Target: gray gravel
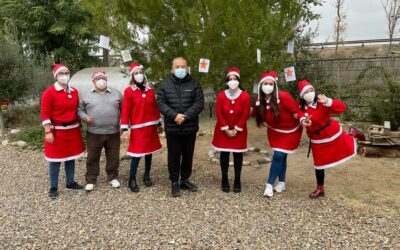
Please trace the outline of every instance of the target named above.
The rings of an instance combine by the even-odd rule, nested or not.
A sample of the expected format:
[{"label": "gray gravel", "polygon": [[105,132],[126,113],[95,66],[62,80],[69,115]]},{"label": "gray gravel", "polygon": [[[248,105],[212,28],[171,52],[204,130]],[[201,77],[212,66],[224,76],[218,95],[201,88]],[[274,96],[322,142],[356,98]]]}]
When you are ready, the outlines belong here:
[{"label": "gray gravel", "polygon": [[[51,200],[47,197],[48,183],[46,163],[41,152],[15,148],[8,146],[0,146],[0,219],[1,223],[0,236],[0,249],[172,249],[263,249],[267,248],[326,249],[383,249],[400,249],[399,232],[400,219],[395,216],[371,214],[355,210],[328,199],[311,200],[290,190],[271,199],[262,198],[263,183],[244,183],[244,190],[241,194],[223,193],[219,190],[219,173],[213,170],[214,166],[205,162],[195,164],[193,180],[201,188],[198,193],[184,192],[180,198],[170,198],[165,156],[154,156],[155,166],[152,176],[157,185],[146,189],[140,180],[141,193],[131,194],[126,186],[129,161],[122,161],[121,173],[122,187],[114,190],[106,183],[103,171],[96,190],[90,193],[65,190],[64,173],[60,176],[60,197],[56,200]],[[76,178],[82,185],[84,180],[84,161],[79,161],[77,165]]]}]

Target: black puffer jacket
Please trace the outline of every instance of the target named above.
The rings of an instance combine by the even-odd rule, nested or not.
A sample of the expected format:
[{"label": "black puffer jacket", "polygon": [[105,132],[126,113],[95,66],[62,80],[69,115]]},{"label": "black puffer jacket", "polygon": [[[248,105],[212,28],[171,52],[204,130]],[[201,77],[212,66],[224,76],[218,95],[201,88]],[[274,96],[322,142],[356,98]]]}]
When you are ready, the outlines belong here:
[{"label": "black puffer jacket", "polygon": [[[204,98],[203,91],[199,83],[189,75],[186,75],[184,79],[179,79],[172,73],[169,78],[163,81],[157,93],[157,101],[160,111],[164,116],[165,133],[180,135],[187,135],[196,133],[199,129],[199,115],[204,107]],[[174,120],[177,114],[182,113],[186,116],[186,120],[181,125],[177,125]]]}]

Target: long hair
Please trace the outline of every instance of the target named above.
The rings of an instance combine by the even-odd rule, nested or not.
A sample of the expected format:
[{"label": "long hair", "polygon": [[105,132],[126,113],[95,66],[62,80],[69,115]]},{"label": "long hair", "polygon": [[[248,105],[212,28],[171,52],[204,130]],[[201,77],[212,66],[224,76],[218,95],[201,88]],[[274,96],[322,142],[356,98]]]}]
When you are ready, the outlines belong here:
[{"label": "long hair", "polygon": [[[260,94],[260,105],[256,107],[256,123],[259,128],[264,121],[264,113],[266,109],[266,95],[262,90],[262,85],[261,83],[258,89],[258,90]],[[277,100],[277,91],[276,84],[278,83],[274,83],[274,89],[272,93],[271,92],[270,103],[271,108],[272,106],[272,111],[274,115],[275,119],[278,119],[279,113],[279,108]]]},{"label": "long hair", "polygon": [[[238,79],[239,83],[238,88],[242,90],[243,90],[243,87],[241,85],[241,79],[235,75],[234,75],[237,81]],[[226,83],[229,81],[229,77],[226,77],[225,79],[225,83]],[[228,88],[227,83],[225,88],[225,89],[229,89],[229,86]]]},{"label": "long hair", "polygon": [[[300,109],[304,109],[307,105],[306,101],[302,98],[304,97],[300,97],[299,101],[299,105]],[[314,97],[313,103],[317,102],[318,98],[316,93],[315,95],[315,99]]]}]

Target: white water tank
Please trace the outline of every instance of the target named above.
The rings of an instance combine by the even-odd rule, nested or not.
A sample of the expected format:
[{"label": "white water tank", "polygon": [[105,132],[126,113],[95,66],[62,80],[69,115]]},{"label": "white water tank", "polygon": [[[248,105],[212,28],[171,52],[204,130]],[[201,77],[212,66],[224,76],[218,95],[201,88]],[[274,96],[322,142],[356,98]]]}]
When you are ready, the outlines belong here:
[{"label": "white water tank", "polygon": [[93,87],[92,79],[91,78],[93,73],[97,71],[105,71],[107,76],[107,82],[108,86],[118,90],[123,94],[126,87],[130,86],[129,85],[130,78],[128,74],[130,68],[112,67],[96,67],[92,68],[86,68],[79,71],[72,76],[70,80],[69,85],[77,89],[78,89],[79,93],[89,92]]}]

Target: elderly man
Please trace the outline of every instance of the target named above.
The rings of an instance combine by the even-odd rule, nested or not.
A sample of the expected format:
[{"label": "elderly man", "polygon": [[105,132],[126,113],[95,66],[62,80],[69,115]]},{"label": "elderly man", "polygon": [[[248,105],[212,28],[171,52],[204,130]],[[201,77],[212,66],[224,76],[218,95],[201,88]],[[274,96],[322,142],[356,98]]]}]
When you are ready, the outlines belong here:
[{"label": "elderly man", "polygon": [[104,71],[98,71],[93,73],[92,77],[93,87],[91,91],[82,94],[78,110],[78,114],[82,121],[87,122],[87,131],[86,135],[87,141],[87,160],[86,165],[87,169],[86,176],[86,183],[85,190],[89,192],[94,189],[99,173],[99,164],[101,152],[103,148],[105,149],[107,178],[110,184],[113,188],[117,188],[121,186],[118,180],[118,174],[120,150],[120,130],[119,126],[122,97],[121,93],[117,90],[107,86],[107,77]]},{"label": "elderly man", "polygon": [[157,101],[160,111],[164,116],[164,123],[166,135],[168,151],[168,163],[169,177],[172,183],[171,190],[172,196],[176,197],[180,196],[180,188],[185,189],[193,192],[197,191],[197,187],[189,181],[192,171],[192,165],[196,134],[199,129],[199,115],[204,107],[204,97],[202,89],[199,83],[188,74],[188,67],[186,59],[179,57],[173,60],[171,74],[168,79],[164,80],[159,89],[157,95]]}]

